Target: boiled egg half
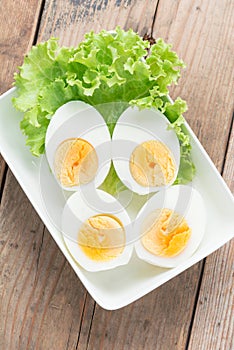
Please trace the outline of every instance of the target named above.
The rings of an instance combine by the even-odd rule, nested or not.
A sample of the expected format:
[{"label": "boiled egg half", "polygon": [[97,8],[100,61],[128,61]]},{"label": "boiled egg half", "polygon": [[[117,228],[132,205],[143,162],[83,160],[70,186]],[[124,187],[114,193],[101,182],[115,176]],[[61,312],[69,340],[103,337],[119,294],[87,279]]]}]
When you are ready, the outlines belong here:
[{"label": "boiled egg half", "polygon": [[134,229],[136,236],[135,249],[139,258],[153,265],[170,268],[178,265],[190,257],[197,249],[204,235],[206,216],[203,200],[199,192],[190,186],[180,185],[175,185],[154,195],[142,208],[138,214],[134,224]]},{"label": "boiled egg half", "polygon": [[111,163],[111,140],[109,131],[104,120],[97,110],[91,106],[80,101],[72,101],[65,104],[57,110],[51,120],[46,133],[45,148],[48,162],[57,181],[63,189],[71,191],[77,190],[81,186],[94,182],[97,188],[103,182],[109,171]]},{"label": "boiled egg half", "polygon": [[64,208],[62,216],[62,231],[65,243],[72,256],[77,263],[85,269],[89,271],[99,271],[111,269],[121,265],[127,264],[132,254],[133,247],[132,226],[130,219],[126,211],[118,201],[111,195],[101,190],[94,190],[91,186],[84,191],[80,189],[69,198]]},{"label": "boiled egg half", "polygon": [[124,112],[118,120],[115,127],[112,138],[112,156],[115,169],[119,177],[126,186],[134,192],[142,195],[157,191],[172,184],[176,178],[178,172],[180,159],[180,148],[178,139],[174,131],[167,129],[170,123],[164,115],[156,110],[150,109],[140,110],[136,107],[132,108],[130,107]]}]

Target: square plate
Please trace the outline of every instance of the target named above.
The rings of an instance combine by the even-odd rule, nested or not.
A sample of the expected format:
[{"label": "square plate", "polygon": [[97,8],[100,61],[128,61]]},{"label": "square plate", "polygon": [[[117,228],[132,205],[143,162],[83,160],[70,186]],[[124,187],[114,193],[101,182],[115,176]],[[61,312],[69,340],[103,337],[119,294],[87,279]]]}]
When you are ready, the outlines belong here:
[{"label": "square plate", "polygon": [[[197,169],[197,174],[192,185],[202,194],[207,212],[207,224],[204,237],[197,251],[181,265],[171,269],[156,267],[138,259],[134,253],[129,264],[112,270],[94,273],[83,270],[73,259],[66,248],[60,231],[54,224],[61,214],[66,199],[61,195],[61,191],[57,191],[57,186],[44,160],[33,157],[25,145],[25,139],[21,132],[19,125],[22,115],[13,108],[11,100],[15,93],[14,87],[0,97],[0,145],[2,154],[22,188],[72,267],[90,294],[97,302],[102,307],[109,310],[117,309],[127,305],[153,290],[199,261],[220,247],[233,237],[234,225],[234,200],[230,191],[219,173],[189,126],[187,126],[191,136],[193,159]],[[48,213],[45,207],[43,195],[40,190],[39,183],[44,180],[48,181],[47,186],[49,191],[50,205],[52,212]],[[40,177],[41,166],[46,168],[42,179]]]}]

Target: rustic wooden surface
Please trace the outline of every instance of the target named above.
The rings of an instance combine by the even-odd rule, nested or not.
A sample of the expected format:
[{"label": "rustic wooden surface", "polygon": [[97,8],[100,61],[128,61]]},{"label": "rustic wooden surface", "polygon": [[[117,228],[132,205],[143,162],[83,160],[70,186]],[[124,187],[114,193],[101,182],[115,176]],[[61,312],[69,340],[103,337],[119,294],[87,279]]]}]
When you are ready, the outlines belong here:
[{"label": "rustic wooden surface", "polygon": [[[0,159],[1,207],[0,218],[0,349],[51,349],[134,349],[155,349],[230,350],[234,349],[233,336],[233,286],[232,282],[233,242],[228,244],[204,260],[138,301],[118,311],[108,312],[99,307],[87,293],[40,220],[1,157]],[[229,0],[215,0],[191,1],[183,0],[133,1],[129,0],[101,1],[49,0],[45,1],[25,0],[16,1],[2,0],[0,4],[0,93],[11,87],[13,73],[21,62],[23,55],[34,42],[47,39],[51,36],[59,36],[61,45],[76,45],[88,30],[112,29],[118,24],[127,29],[131,27],[142,35],[147,32],[159,36],[172,43],[187,65],[179,85],[172,90],[172,96],[180,95],[187,100],[190,108],[186,116],[193,129],[230,187],[234,192],[234,129],[232,123],[233,63],[233,34],[232,19],[234,15],[234,2]]]}]

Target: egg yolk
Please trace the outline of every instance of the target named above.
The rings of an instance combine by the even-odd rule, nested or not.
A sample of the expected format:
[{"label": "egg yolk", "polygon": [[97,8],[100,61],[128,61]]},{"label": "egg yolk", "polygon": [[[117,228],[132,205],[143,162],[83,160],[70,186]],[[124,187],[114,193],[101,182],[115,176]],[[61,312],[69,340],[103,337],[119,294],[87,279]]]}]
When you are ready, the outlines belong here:
[{"label": "egg yolk", "polygon": [[54,162],[54,168],[56,176],[59,181],[63,186],[68,187],[77,186],[88,183],[93,180],[96,174],[98,167],[98,158],[95,150],[92,145],[88,142],[79,138],[66,140],[59,145],[56,151]]},{"label": "egg yolk", "polygon": [[150,140],[142,143],[135,148],[131,155],[130,160],[130,171],[132,176],[136,182],[140,185],[144,187],[148,187],[162,186],[167,184],[171,182],[175,175],[176,167],[173,156],[171,152],[166,145],[159,141],[154,140]]},{"label": "egg yolk", "polygon": [[78,243],[82,251],[91,259],[97,261],[107,261],[115,258],[122,253],[125,245],[125,232],[122,224],[119,219],[113,216],[106,214],[102,214],[91,217],[84,222],[79,231],[78,236]]},{"label": "egg yolk", "polygon": [[186,246],[188,242],[191,235],[191,229],[188,225],[184,217],[172,210],[164,208],[166,209],[158,209],[151,213],[145,221],[143,225],[143,235],[141,241],[146,250],[155,255],[159,256],[168,257],[172,257],[178,255]]}]

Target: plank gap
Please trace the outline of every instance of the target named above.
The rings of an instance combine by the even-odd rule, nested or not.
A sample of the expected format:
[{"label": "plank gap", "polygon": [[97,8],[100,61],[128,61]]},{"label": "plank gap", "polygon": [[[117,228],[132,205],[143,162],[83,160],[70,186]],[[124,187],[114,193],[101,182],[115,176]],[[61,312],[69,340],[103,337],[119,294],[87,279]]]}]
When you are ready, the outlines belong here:
[{"label": "plank gap", "polygon": [[94,315],[96,307],[96,302],[94,302],[93,310],[91,319],[88,333],[87,342],[86,350],[88,350],[90,338],[92,326]]},{"label": "plank gap", "polygon": [[224,170],[226,162],[227,153],[228,153],[229,144],[231,139],[232,129],[234,125],[234,110],[232,116],[232,117],[230,125],[229,134],[228,132],[226,147],[225,149],[223,161],[221,171],[221,175],[223,175]]},{"label": "plank gap", "polygon": [[78,336],[76,346],[76,350],[78,349],[78,346],[80,338],[82,326],[83,321],[84,317],[84,313],[87,299],[87,294],[88,294],[86,290],[86,292],[85,298],[84,302],[81,316],[79,329],[78,334]]},{"label": "plank gap", "polygon": [[[193,311],[191,319],[190,324],[188,331],[187,339],[186,343],[185,350],[188,350],[194,322],[197,308],[198,301],[201,289],[202,281],[205,268],[206,260],[206,258],[205,258],[202,265],[199,279],[197,289],[196,296],[195,298]],[[227,154],[228,152],[229,145],[231,138],[232,130],[234,123],[234,110],[232,116],[229,131],[227,138],[226,148],[225,148],[222,166],[220,172],[221,175],[223,175],[225,167]]]},{"label": "plank gap", "polygon": [[42,235],[42,236],[40,244],[38,251],[38,255],[36,261],[36,270],[34,283],[36,286],[36,284],[38,280],[38,273],[39,265],[41,254],[42,249],[44,241],[45,231],[46,228],[44,224]]},{"label": "plank gap", "polygon": [[158,0],[156,4],[156,5],[155,9],[152,23],[151,28],[150,36],[152,37],[153,35],[154,27],[157,13],[159,5],[160,0]]},{"label": "plank gap", "polygon": [[202,262],[202,264],[199,279],[197,284],[197,288],[195,297],[193,309],[191,317],[190,324],[188,330],[187,338],[185,346],[185,350],[188,350],[190,340],[193,326],[194,323],[197,306],[200,293],[203,276],[204,271],[205,267],[206,259],[205,257]]},{"label": "plank gap", "polygon": [[36,45],[37,43],[38,38],[41,24],[43,14],[45,6],[46,0],[42,0],[41,3],[41,5],[39,11],[38,20],[36,26],[34,35],[32,43],[32,45]]},{"label": "plank gap", "polygon": [[8,168],[8,166],[4,160],[3,162],[3,166],[2,164],[3,170],[1,170],[2,174],[1,182],[0,187],[0,203],[1,205],[4,189],[5,185],[7,176]]}]

